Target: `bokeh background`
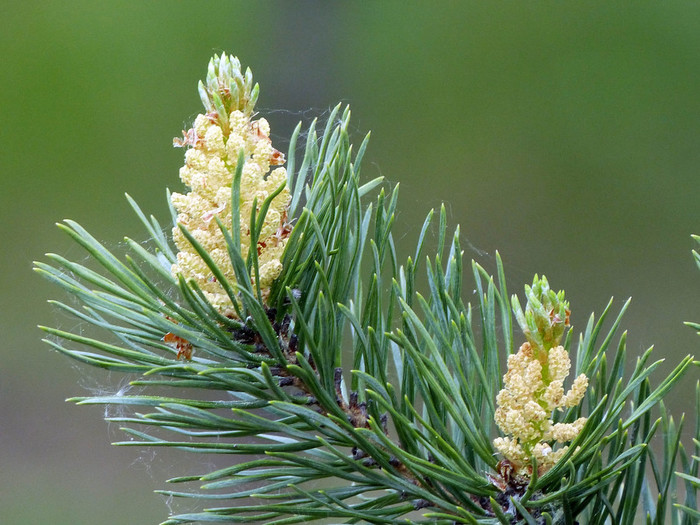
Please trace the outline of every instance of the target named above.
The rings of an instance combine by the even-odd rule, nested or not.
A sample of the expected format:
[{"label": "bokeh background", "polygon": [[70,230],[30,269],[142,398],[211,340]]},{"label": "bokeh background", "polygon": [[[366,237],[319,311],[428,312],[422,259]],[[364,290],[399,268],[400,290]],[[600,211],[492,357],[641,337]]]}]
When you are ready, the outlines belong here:
[{"label": "bokeh background", "polygon": [[[173,150],[171,142],[201,109],[196,87],[213,52],[230,51],[251,67],[262,88],[258,111],[271,122],[274,143],[283,151],[295,122],[323,116],[340,100],[353,106],[355,141],[373,130],[363,172],[369,178],[380,174],[403,188],[396,231],[400,252],[409,253],[427,211],[445,201],[451,223],[460,223],[466,254],[493,270],[496,248],[505,261],[511,291],[520,291],[536,272],[546,274],[554,287],[567,290],[574,327],[582,329],[591,311],[599,313],[612,295],[619,307],[629,295],[634,299],[623,324],[632,356],[654,344],[668,371],[684,354],[700,353],[697,335],[681,322],[700,319],[700,275],[691,258],[691,233],[700,233],[700,5],[694,2],[517,2],[398,2],[362,3],[284,2],[5,1],[0,16],[0,206],[2,237],[0,252],[0,524],[155,524],[166,517],[169,503],[151,492],[188,466],[182,458],[108,445],[124,435],[102,421],[103,409],[66,405],[64,398],[124,384],[121,378],[75,365],[40,342],[39,323],[74,329],[77,323],[56,313],[45,300],[60,293],[31,272],[31,262],[52,251],[80,259],[84,256],[53,224],[67,217],[77,220],[110,246],[118,248],[123,236],[144,237],[122,194],[128,191],[144,208],[166,221],[165,187],[178,188],[183,150]],[[671,395],[674,412],[690,411],[697,367]]]}]

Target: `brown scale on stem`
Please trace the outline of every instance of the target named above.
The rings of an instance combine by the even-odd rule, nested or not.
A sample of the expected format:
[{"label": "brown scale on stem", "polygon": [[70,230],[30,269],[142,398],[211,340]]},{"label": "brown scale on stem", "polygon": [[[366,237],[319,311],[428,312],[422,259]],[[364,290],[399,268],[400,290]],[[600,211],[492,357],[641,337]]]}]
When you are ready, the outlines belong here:
[{"label": "brown scale on stem", "polygon": [[[169,346],[177,350],[176,359],[190,361],[192,358],[194,349],[192,343],[185,339],[171,332],[167,332],[161,339]],[[165,318],[177,325],[177,321],[171,317],[167,316]]]}]

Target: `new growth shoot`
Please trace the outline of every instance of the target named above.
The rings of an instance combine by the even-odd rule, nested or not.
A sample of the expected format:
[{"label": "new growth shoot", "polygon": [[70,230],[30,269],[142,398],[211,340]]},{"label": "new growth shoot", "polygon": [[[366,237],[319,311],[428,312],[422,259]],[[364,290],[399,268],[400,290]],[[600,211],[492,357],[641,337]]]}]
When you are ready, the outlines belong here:
[{"label": "new growth shoot", "polygon": [[494,446],[513,466],[518,474],[528,476],[532,474],[532,459],[535,459],[540,474],[550,469],[568,450],[568,446],[555,447],[556,445],[572,441],[579,433],[587,420],[583,416],[571,423],[554,423],[551,418],[553,411],[574,407],[580,403],[588,386],[588,378],[583,373],[575,379],[570,390],[564,394],[563,382],[569,374],[571,363],[569,355],[560,342],[569,324],[569,304],[564,299],[564,291],[556,293],[550,289],[546,277],[539,278],[536,274],[532,287],[526,286],[527,305],[523,312],[517,296],[513,296],[512,303],[515,316],[527,339],[516,354],[508,356],[508,370],[504,377],[504,387],[497,396],[498,407],[495,413],[495,420],[501,431],[512,437],[499,437],[494,440]]},{"label": "new growth shoot", "polygon": [[[178,249],[177,263],[172,266],[172,276],[181,275],[197,284],[211,304],[227,315],[235,315],[230,297],[182,231],[183,226],[206,251],[232,284],[237,281],[225,239],[224,229],[235,239],[240,237],[240,254],[246,260],[251,249],[251,213],[262,214],[262,226],[258,229],[256,246],[258,270],[257,279],[264,298],[270,286],[282,271],[281,259],[290,229],[287,223],[287,210],[290,200],[289,190],[286,186],[287,174],[284,167],[270,168],[284,164],[285,156],[271,145],[269,123],[263,118],[252,120],[259,86],[252,86],[252,74],[249,68],[243,75],[238,59],[223,54],[210,60],[206,82],[199,82],[199,92],[207,113],[198,115],[191,129],[183,132],[184,138],[174,140],[174,146],[186,147],[185,164],[180,171],[180,178],[191,190],[188,194],[173,193],[170,200],[177,211],[177,225],[173,230],[173,239]],[[237,170],[240,174],[238,202],[232,204],[232,187]],[[263,210],[263,204],[269,202],[269,208]],[[232,218],[232,208],[239,217]]]}]

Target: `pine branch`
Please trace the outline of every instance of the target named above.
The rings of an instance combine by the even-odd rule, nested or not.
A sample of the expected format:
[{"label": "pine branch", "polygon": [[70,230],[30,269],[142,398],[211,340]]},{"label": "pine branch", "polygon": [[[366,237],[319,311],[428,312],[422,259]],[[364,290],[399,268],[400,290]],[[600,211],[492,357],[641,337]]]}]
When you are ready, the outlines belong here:
[{"label": "pine branch", "polygon": [[[79,361],[105,369],[133,374],[132,386],[168,389],[168,395],[107,395],[70,398],[78,404],[118,405],[129,409],[110,420],[119,423],[130,438],[116,445],[176,448],[186,453],[243,455],[229,467],[171,478],[186,489],[159,492],[213,505],[202,511],[171,516],[165,524],[204,522],[287,524],[329,519],[345,523],[630,523],[643,511],[656,524],[670,514],[676,524],[696,519],[700,426],[690,458],[680,440],[683,418],[676,424],[661,402],[694,361],[687,356],[659,383],[651,380],[661,361],[651,361],[651,349],[638,358],[632,374],[626,374],[626,333],[618,334],[628,302],[614,315],[611,301],[597,320],[591,315],[575,349],[563,292],[554,293],[543,276],[527,287],[525,308],[508,295],[503,263],[496,253],[496,278],[474,261],[470,266],[477,297],[473,306],[462,301],[465,270],[459,228],[449,233],[445,208],[425,219],[413,256],[400,263],[392,236],[398,204],[398,187],[387,192],[381,179],[361,183],[360,170],[369,134],[355,154],[348,133],[350,109],[335,106],[320,133],[315,120],[307,130],[301,163],[296,157],[302,126],[295,128],[287,158],[271,146],[267,122],[253,119],[258,88],[234,57],[214,57],[199,91],[206,110],[175,144],[188,148],[182,176],[192,192],[168,194],[173,222],[173,239],[127,195],[153,246],[150,250],[127,238],[128,252],[123,261],[72,220],[58,226],[85,250],[100,271],[51,253],[35,270],[62,288],[79,304],[55,301],[54,305],[95,329],[96,336],[44,327],[49,346]],[[573,370],[587,379],[586,396],[548,410],[553,428],[574,430],[566,440],[540,433],[538,457],[527,442],[525,460],[503,453],[502,403],[516,370],[514,318],[541,366],[540,380],[555,383],[556,368],[547,355],[573,356]],[[436,227],[437,249],[428,255],[429,232]],[[426,290],[418,291],[419,272],[425,271]],[[545,388],[532,394],[545,407]],[[678,484],[685,488],[684,501],[675,496]],[[653,440],[661,440],[661,455],[653,452]]]}]

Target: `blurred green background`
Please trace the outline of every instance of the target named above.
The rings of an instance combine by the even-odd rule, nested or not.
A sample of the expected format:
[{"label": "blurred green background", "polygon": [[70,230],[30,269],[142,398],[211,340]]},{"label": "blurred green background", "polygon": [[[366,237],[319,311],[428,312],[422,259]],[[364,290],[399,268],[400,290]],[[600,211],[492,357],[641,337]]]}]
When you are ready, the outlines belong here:
[{"label": "blurred green background", "polygon": [[[658,357],[668,357],[666,370],[686,353],[698,353],[698,337],[681,321],[700,320],[700,276],[691,259],[691,233],[700,233],[700,10],[696,2],[585,2],[423,2],[339,3],[309,2],[38,2],[4,2],[0,24],[0,146],[2,237],[0,254],[2,358],[0,362],[0,522],[4,524],[156,524],[167,515],[169,503],[152,494],[165,478],[197,469],[182,458],[108,445],[124,435],[102,421],[103,409],[68,406],[64,398],[124,384],[124,379],[78,366],[41,344],[37,323],[82,329],[45,303],[59,292],[31,272],[31,261],[52,250],[81,260],[84,255],[55,228],[54,222],[70,216],[114,248],[125,235],[141,239],[143,235],[122,194],[128,191],[144,208],[166,221],[165,187],[178,188],[183,150],[173,150],[171,142],[201,109],[196,87],[213,52],[230,51],[252,68],[262,88],[258,111],[271,122],[274,144],[283,151],[295,122],[322,116],[339,100],[352,104],[356,143],[370,129],[373,136],[363,171],[366,177],[381,175],[403,187],[396,233],[402,254],[411,250],[426,212],[445,201],[452,224],[460,223],[466,255],[493,270],[496,248],[505,260],[510,290],[520,292],[535,272],[546,274],[554,287],[565,289],[572,304],[572,323],[581,330],[591,310],[599,313],[612,295],[620,306],[629,295],[634,299],[623,324],[633,356],[655,343]],[[670,396],[674,412],[690,411],[696,368]]]}]

